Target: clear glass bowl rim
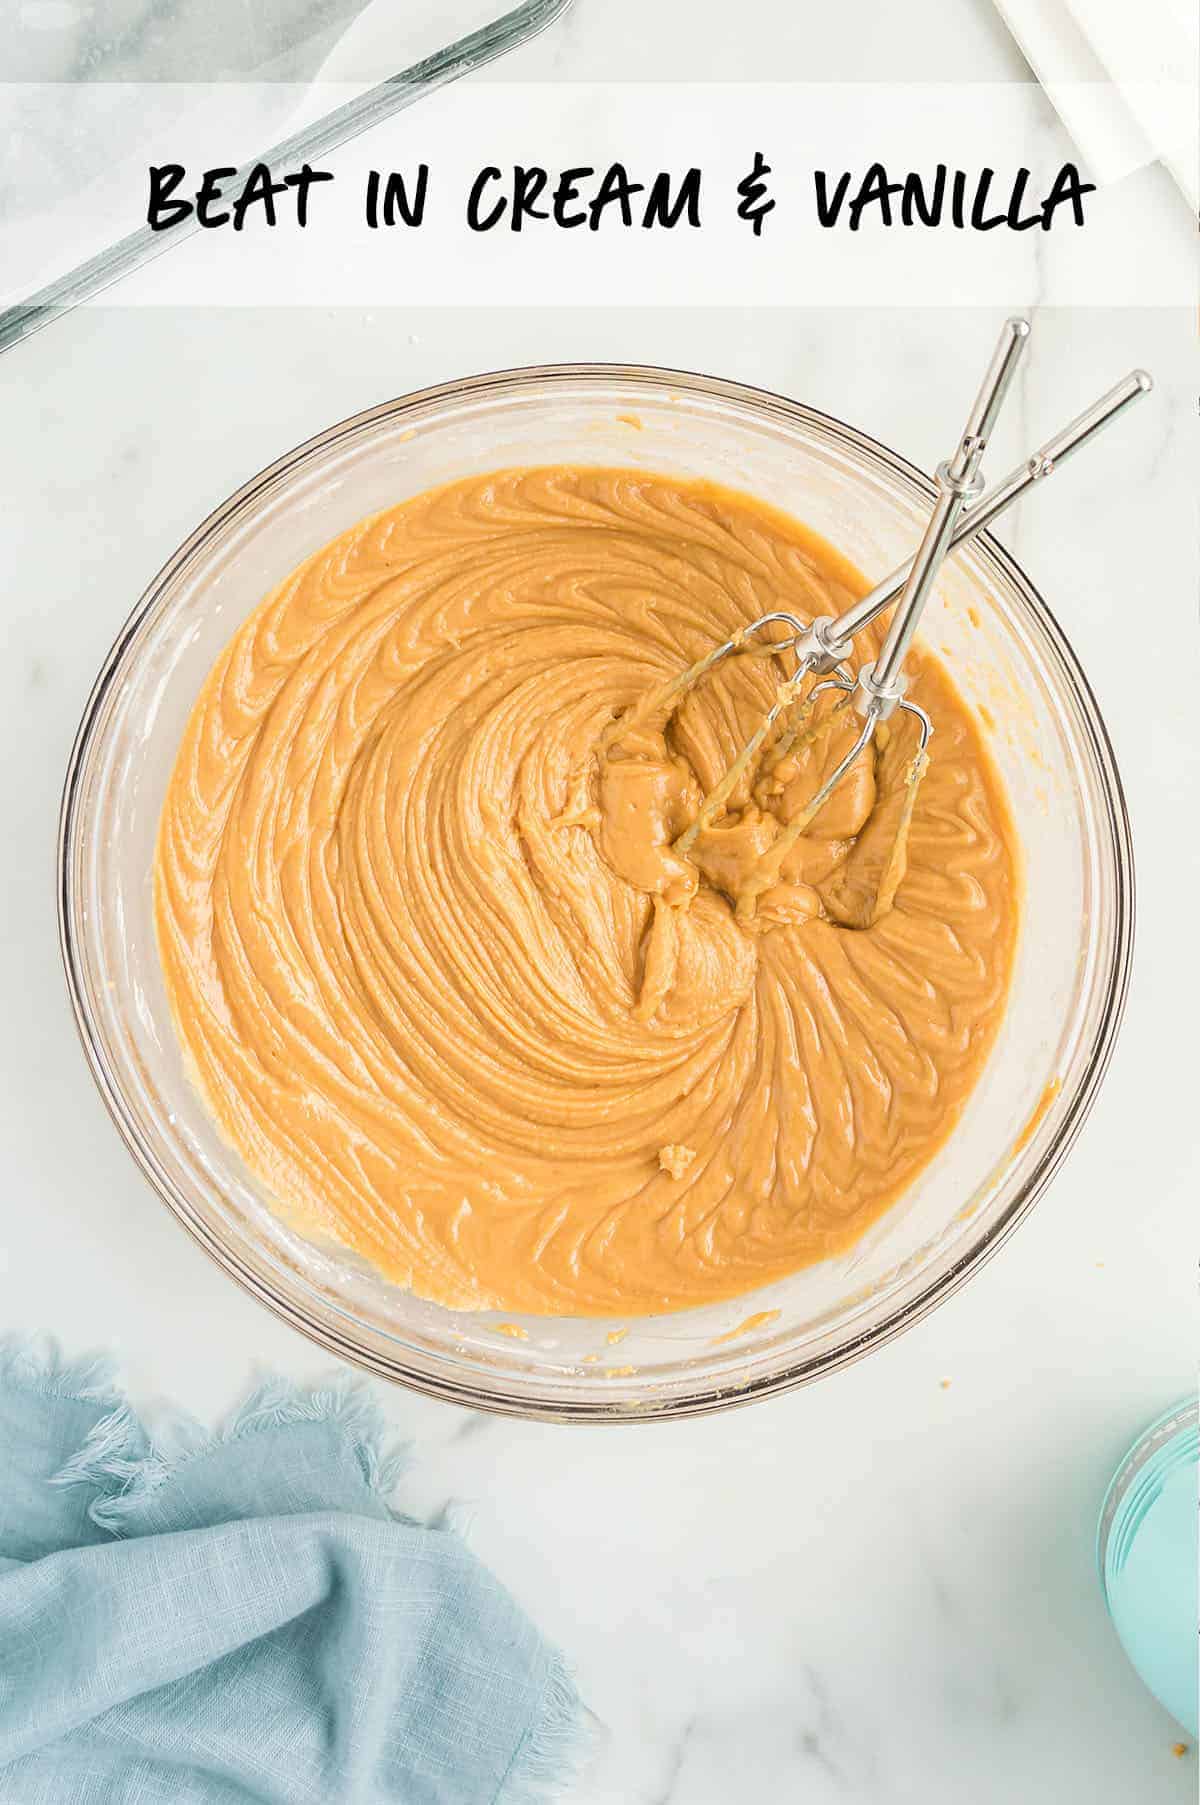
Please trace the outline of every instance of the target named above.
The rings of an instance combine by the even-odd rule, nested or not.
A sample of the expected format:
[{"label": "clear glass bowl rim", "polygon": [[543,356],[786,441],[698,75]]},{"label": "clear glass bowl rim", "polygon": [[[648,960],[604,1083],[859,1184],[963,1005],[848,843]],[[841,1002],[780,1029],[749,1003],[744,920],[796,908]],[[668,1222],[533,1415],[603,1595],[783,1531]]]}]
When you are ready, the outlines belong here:
[{"label": "clear glass bowl rim", "polygon": [[935,486],[919,469],[888,446],[834,416],[761,387],[666,366],[590,362],[518,366],[431,385],[350,415],[281,455],[242,485],[201,522],[151,580],[118,634],[87,699],[65,772],[58,832],[56,887],[60,948],[73,1016],[89,1069],[124,1143],[162,1202],[219,1266],[284,1322],[327,1351],[373,1374],[436,1398],[496,1414],[564,1422],[637,1422],[708,1414],[793,1389],[860,1359],[927,1316],[990,1258],[1030,1211],[1071,1149],[1095,1101],[1123,1016],[1131,974],[1135,917],[1135,881],[1131,826],[1115,755],[1094,694],[1062,627],[1025,571],[988,531],[973,543],[995,563],[1035,616],[1063,681],[1073,693],[1104,800],[1099,835],[1112,849],[1113,931],[1104,946],[1096,1034],[1079,1078],[1038,1161],[1009,1202],[954,1264],[921,1286],[866,1331],[833,1348],[742,1384],[710,1383],[693,1392],[632,1408],[493,1390],[444,1370],[430,1371],[357,1344],[331,1320],[320,1320],[304,1308],[287,1273],[246,1267],[160,1165],[136,1128],[118,1079],[105,1054],[90,1005],[74,927],[73,854],[78,829],[81,781],[104,705],[148,614],[207,541],[308,463],[388,422],[446,403],[500,399],[530,387],[660,389],[739,404],[776,423],[807,429],[878,465],[917,501],[932,501]]}]

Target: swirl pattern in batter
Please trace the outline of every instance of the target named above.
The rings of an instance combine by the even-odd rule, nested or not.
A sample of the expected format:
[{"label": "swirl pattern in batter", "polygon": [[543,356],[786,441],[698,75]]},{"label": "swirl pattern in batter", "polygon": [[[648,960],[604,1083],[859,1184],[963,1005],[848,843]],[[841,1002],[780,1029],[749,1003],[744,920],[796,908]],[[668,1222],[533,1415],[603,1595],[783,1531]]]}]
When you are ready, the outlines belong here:
[{"label": "swirl pattern in batter", "polygon": [[815,785],[838,736],[776,773],[770,795],[745,793],[682,862],[669,843],[765,708],[773,687],[765,660],[738,661],[692,695],[659,733],[599,751],[617,716],[765,608],[833,614],[866,585],[823,540],[744,495],[687,480],[585,466],[509,470],[431,491],[355,526],[305,563],[258,606],[219,658],[193,710],[166,796],[155,867],[157,935],[175,1022],[196,1081],[219,1126],[276,1207],[311,1233],[342,1243],[421,1296],[455,1307],[623,1317],[733,1297],[849,1247],[910,1185],[952,1131],[987,1056],[1005,1007],[1017,924],[1016,858],[1006,804],[973,720],[938,662],[918,648],[912,693],[935,720],[934,757],[912,809],[907,864],[892,908],[870,927],[852,927],[854,874],[894,799],[884,748],[831,800],[749,922],[733,907],[748,862]]}]

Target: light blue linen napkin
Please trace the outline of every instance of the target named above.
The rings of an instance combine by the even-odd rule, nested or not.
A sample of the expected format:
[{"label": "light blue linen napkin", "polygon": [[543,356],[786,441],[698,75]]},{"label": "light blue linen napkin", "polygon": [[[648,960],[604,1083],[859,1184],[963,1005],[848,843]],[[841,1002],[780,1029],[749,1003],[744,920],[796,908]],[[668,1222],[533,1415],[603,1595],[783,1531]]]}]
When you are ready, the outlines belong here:
[{"label": "light blue linen napkin", "polygon": [[106,1362],[64,1363],[11,1341],[0,1343],[0,1800],[10,1805],[423,1805],[524,1805],[558,1796],[578,1754],[583,1713],[561,1658],[452,1531],[421,1526],[395,1514],[386,1502],[399,1462],[379,1456],[380,1424],[360,1388],[344,1385],[306,1396],[275,1380],[260,1389],[217,1437],[185,1419],[175,1423],[168,1460],[114,1389]]}]

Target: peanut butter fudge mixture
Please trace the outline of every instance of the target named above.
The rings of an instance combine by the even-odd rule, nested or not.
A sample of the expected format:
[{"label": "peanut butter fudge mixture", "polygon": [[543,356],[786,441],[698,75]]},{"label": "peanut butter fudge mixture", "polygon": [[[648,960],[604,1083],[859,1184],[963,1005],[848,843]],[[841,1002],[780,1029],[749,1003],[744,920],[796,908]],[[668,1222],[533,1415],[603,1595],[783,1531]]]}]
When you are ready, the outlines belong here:
[{"label": "peanut butter fudge mixture", "polygon": [[[258,606],[217,661],[192,713],[165,801],[155,870],[158,940],[177,1031],[206,1104],[275,1207],[310,1233],[338,1241],[423,1297],[460,1308],[621,1317],[723,1300],[845,1250],[906,1190],[951,1133],[989,1052],[1005,1007],[1017,922],[1016,858],[1006,804],[973,720],[936,659],[916,650],[911,695],[933,718],[932,766],[914,793],[902,723],[865,755],[775,872],[763,857],[848,744],[852,719],[754,774],[682,857],[674,843],[773,697],[778,660],[732,659],[664,718],[646,717],[645,698],[739,626],[767,609],[834,615],[866,584],[826,543],[776,511],[714,485],[620,469],[557,467],[500,471],[427,493],[358,524],[306,562]],[[889,850],[908,811],[907,857],[888,873]],[[878,631],[861,636],[855,657],[874,654]]]}]

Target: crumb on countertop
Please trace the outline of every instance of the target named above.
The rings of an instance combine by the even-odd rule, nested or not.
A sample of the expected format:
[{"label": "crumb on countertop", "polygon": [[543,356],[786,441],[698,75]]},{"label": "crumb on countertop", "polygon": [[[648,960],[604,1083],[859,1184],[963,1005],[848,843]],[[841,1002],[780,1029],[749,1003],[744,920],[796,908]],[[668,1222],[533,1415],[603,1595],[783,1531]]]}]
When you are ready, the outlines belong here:
[{"label": "crumb on countertop", "polygon": [[682,1144],[670,1144],[659,1149],[658,1158],[660,1169],[669,1173],[672,1178],[677,1180],[683,1176],[697,1157],[695,1150]]},{"label": "crumb on countertop", "polygon": [[949,1378],[943,1378],[940,1382],[940,1388],[947,1391],[950,1387],[952,1382]]},{"label": "crumb on countertop", "polygon": [[1189,1753],[1189,1745],[1184,1742],[1176,1742],[1172,1747],[1172,1753],[1177,1759],[1181,1759]]}]

